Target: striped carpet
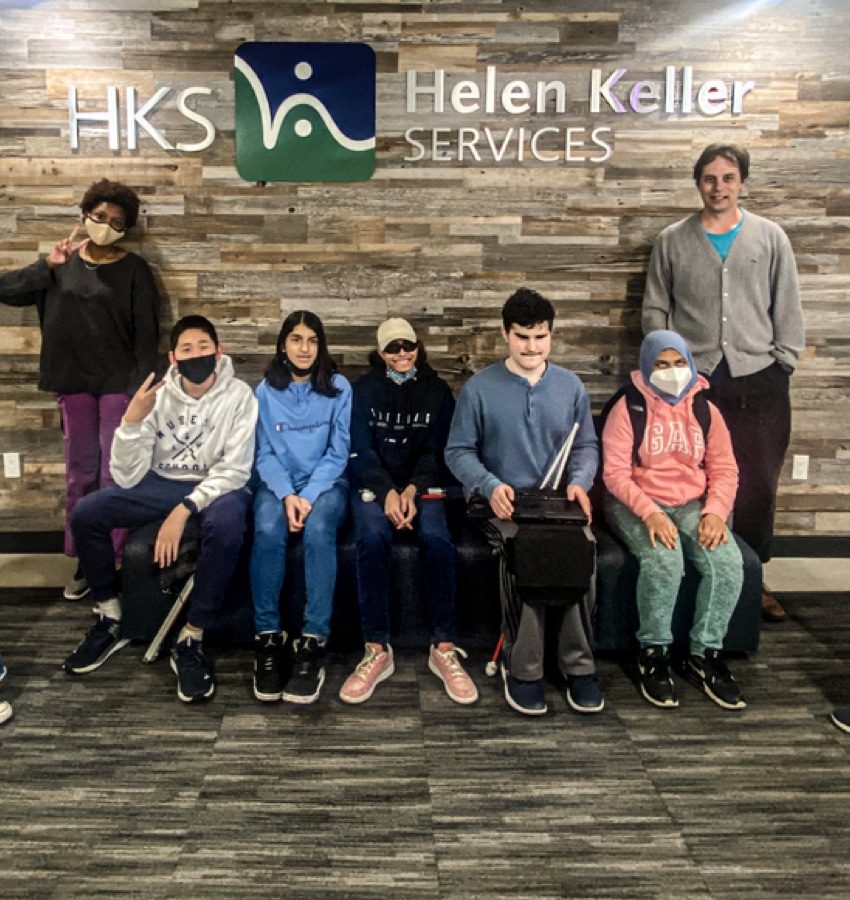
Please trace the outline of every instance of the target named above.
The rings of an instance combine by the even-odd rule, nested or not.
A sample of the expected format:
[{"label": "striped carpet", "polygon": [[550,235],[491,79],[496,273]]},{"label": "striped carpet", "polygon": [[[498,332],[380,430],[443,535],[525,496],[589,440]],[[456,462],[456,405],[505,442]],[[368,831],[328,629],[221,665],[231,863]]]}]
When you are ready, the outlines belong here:
[{"label": "striped carpet", "polygon": [[0,645],[11,672],[0,691],[15,707],[15,719],[0,730],[0,898],[334,898],[621,898],[843,898],[850,896],[850,737],[835,730],[825,718],[835,703],[850,703],[850,594],[786,595],[791,621],[766,629],[759,656],[730,663],[751,705],[742,715],[721,711],[687,684],[681,687],[682,708],[672,713],[649,708],[615,659],[599,662],[608,704],[603,715],[577,717],[551,685],[548,716],[529,721],[505,709],[498,683],[484,678],[485,647],[474,648],[470,660],[483,697],[472,709],[453,705],[428,670],[425,651],[399,653],[396,673],[364,707],[346,707],[335,695],[355,656],[331,656],[324,695],[314,708],[258,704],[250,694],[250,654],[233,649],[214,653],[219,687],[213,702],[190,708],[178,702],[168,664],[140,665],[141,648],[128,647],[91,675],[70,679],[58,666],[88,625],[86,605],[56,600],[56,591],[0,591]]}]

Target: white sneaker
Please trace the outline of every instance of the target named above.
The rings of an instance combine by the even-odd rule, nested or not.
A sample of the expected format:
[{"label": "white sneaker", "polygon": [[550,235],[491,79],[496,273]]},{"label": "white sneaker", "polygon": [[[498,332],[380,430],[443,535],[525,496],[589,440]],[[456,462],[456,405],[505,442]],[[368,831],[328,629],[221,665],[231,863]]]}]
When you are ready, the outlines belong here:
[{"label": "white sneaker", "polygon": [[0,724],[4,723],[11,719],[13,714],[13,710],[11,704],[6,701],[0,701]]},{"label": "white sneaker", "polygon": [[70,600],[78,600],[83,598],[90,593],[90,589],[86,579],[82,572],[81,567],[78,565],[75,573],[64,587],[63,594],[64,598]]}]

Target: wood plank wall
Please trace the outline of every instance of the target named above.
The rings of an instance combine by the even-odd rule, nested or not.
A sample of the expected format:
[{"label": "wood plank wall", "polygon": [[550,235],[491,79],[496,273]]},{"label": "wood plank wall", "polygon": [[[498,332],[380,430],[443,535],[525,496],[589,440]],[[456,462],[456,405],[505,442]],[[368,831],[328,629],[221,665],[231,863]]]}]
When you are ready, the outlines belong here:
[{"label": "wood plank wall", "polygon": [[[846,49],[850,10],[844,0],[789,0],[781,3],[623,0],[564,2],[243,2],[153,0],[45,2],[3,0],[0,11],[0,268],[24,266],[70,231],[78,198],[91,181],[103,175],[128,182],[144,196],[144,215],[133,246],[156,268],[167,303],[167,319],[198,310],[215,319],[242,375],[256,382],[286,311],[310,307],[325,319],[336,355],[346,371],[356,375],[372,345],[375,325],[390,313],[410,317],[425,336],[435,365],[457,388],[470,373],[499,357],[498,308],[517,285],[531,285],[552,298],[558,311],[555,359],[578,371],[598,406],[635,364],[643,274],[652,240],[661,228],[695,209],[698,199],[688,172],[699,150],[710,141],[732,139],[748,146],[754,158],[746,205],[782,224],[793,242],[800,267],[808,335],[806,355],[793,382],[794,424],[792,452],[811,454],[809,482],[790,481],[790,455],[780,490],[779,531],[796,535],[850,533],[848,289],[850,285],[850,73]],[[243,40],[348,40],[369,42],[378,59],[378,167],[371,182],[350,185],[249,185],[234,170],[232,54]],[[64,463],[54,399],[35,390],[39,336],[34,312],[0,307],[0,450],[23,453],[24,478],[0,480],[0,531],[59,529],[62,521]],[[78,153],[68,150],[67,85],[78,85],[82,106],[103,110],[107,85],[136,86],[143,102],[158,86],[209,85],[214,95],[197,106],[219,129],[216,143],[200,154],[163,151],[143,133],[138,151],[108,151],[103,131],[84,126]],[[511,151],[501,162],[404,162],[411,149],[402,136],[409,126],[532,126],[609,126],[615,131],[614,154],[604,165],[518,161]],[[575,89],[562,116],[433,116],[405,113],[405,71],[439,69],[481,82],[487,65],[497,66],[501,85],[509,78],[561,78]],[[588,115],[588,70],[628,68],[622,86],[643,78],[659,81],[668,65],[692,65],[697,83],[712,77],[756,80],[741,116]],[[198,140],[198,129],[179,115],[165,103],[151,119],[172,140]]]}]

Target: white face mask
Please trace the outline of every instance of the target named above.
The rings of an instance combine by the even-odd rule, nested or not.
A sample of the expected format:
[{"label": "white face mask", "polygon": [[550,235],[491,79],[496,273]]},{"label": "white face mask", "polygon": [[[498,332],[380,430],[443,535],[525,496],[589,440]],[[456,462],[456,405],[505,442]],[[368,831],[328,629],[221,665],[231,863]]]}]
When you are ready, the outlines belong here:
[{"label": "white face mask", "polygon": [[650,383],[664,392],[675,397],[679,397],[692,379],[692,374],[690,368],[686,367],[674,367],[672,368],[654,370],[650,377]]},{"label": "white face mask", "polygon": [[124,237],[125,232],[115,230],[109,223],[98,223],[86,216],[84,224],[86,231],[92,242],[100,246],[107,246],[112,244]]}]

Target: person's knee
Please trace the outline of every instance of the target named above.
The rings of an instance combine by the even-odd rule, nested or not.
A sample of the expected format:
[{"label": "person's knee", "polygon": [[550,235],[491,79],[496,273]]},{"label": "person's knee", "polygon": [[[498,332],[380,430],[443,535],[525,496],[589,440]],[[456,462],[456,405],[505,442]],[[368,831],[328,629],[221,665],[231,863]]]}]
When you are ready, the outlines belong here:
[{"label": "person's knee", "polygon": [[336,543],[338,526],[335,520],[331,520],[326,517],[321,517],[313,518],[312,516],[307,519],[304,530],[304,540],[306,545],[317,547],[333,547]]},{"label": "person's knee", "polygon": [[103,522],[105,516],[104,501],[101,491],[95,491],[80,498],[70,515],[69,522],[72,532],[81,529],[87,530]]},{"label": "person's knee", "polygon": [[287,531],[282,511],[278,513],[269,509],[255,509],[254,524],[254,543],[258,544],[271,543],[278,545],[285,543],[287,536]]},{"label": "person's knee", "polygon": [[648,545],[637,555],[642,571],[651,574],[655,577],[680,578],[683,573],[683,560],[680,548],[670,550],[657,541],[655,549]]}]

